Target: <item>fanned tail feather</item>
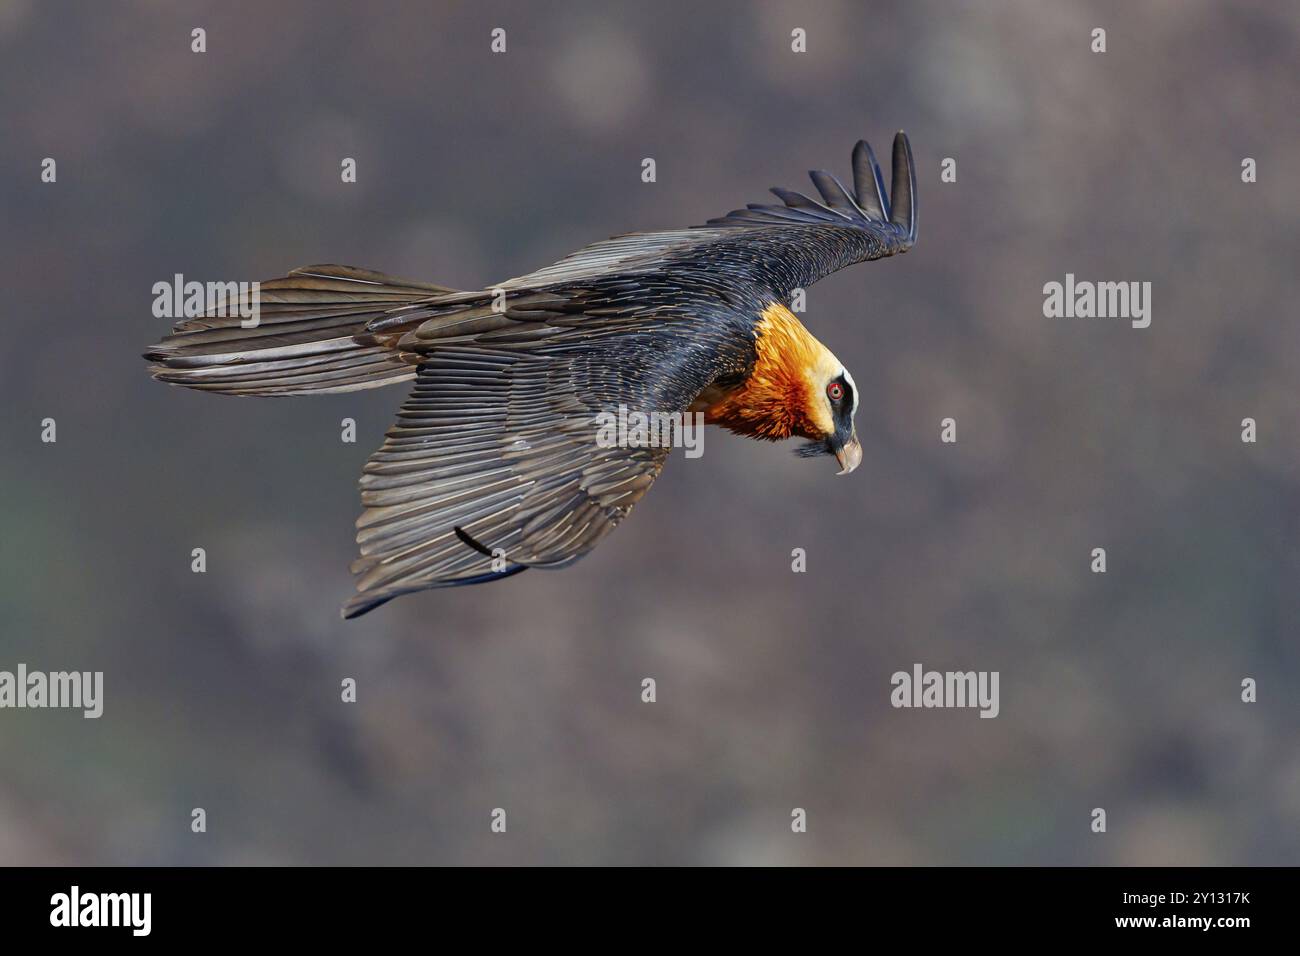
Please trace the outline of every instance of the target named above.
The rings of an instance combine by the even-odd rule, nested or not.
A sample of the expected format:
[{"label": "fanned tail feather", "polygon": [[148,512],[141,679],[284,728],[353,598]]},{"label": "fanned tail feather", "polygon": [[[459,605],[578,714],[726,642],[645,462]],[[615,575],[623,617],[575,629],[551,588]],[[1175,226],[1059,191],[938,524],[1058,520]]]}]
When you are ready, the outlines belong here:
[{"label": "fanned tail feather", "polygon": [[339,265],[323,265],[298,268],[287,276],[260,283],[259,323],[253,328],[242,328],[240,315],[212,315],[178,322],[172,333],[145,353],[155,379],[204,391],[242,395],[279,396],[346,392],[377,387],[413,379],[416,369],[399,352],[366,331],[371,321],[394,315],[456,292],[446,287],[394,278],[377,272]]}]

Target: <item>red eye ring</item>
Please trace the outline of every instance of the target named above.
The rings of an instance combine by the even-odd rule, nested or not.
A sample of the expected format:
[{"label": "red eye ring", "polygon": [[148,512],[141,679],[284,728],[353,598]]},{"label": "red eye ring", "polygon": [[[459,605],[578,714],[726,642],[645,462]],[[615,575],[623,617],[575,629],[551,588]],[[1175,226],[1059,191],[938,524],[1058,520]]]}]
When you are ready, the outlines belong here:
[{"label": "red eye ring", "polygon": [[827,387],[827,393],[829,398],[833,401],[838,402],[844,397],[844,390],[842,385],[837,381],[832,381]]}]

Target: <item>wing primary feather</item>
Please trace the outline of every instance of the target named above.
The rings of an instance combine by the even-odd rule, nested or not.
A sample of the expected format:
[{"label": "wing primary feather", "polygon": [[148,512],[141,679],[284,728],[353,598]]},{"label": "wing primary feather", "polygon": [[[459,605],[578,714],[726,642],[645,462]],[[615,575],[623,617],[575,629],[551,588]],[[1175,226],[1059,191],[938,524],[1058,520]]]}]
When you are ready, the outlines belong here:
[{"label": "wing primary feather", "polygon": [[344,605],[340,612],[343,619],[351,619],[361,616],[399,596],[435,587],[451,587],[472,585],[500,580],[521,573],[529,568],[525,565],[516,565],[500,572],[489,572],[451,580],[423,583],[399,588],[379,594],[365,593],[357,594]]},{"label": "wing primary feather", "polygon": [[778,187],[773,187],[769,190],[778,197],[788,208],[823,214],[833,214],[831,210],[799,192]]},{"label": "wing primary feather", "polygon": [[890,221],[901,227],[907,236],[910,245],[916,236],[915,170],[909,141],[905,133],[900,130],[896,135],[893,146],[891,212]]},{"label": "wing primary feather", "polygon": [[868,142],[861,139],[855,146],[852,159],[855,195],[858,203],[870,219],[887,220],[889,204],[886,195],[883,176],[873,151]]},{"label": "wing primary feather", "polygon": [[843,185],[831,174],[822,170],[812,170],[808,174],[827,205],[833,210],[845,212],[853,216],[864,216],[865,212],[847,191]]}]

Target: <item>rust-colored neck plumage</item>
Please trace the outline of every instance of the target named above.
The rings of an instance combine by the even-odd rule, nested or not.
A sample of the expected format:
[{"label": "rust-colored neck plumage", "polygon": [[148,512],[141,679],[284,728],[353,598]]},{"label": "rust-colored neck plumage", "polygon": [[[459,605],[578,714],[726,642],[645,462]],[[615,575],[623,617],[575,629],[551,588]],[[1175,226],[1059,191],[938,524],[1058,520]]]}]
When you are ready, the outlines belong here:
[{"label": "rust-colored neck plumage", "polygon": [[783,305],[775,302],[764,309],[755,329],[757,357],[752,372],[746,380],[729,392],[704,395],[696,407],[705,412],[706,422],[719,425],[739,434],[766,440],[780,440],[792,437],[818,438],[833,432],[834,427],[821,393],[825,383],[838,373],[839,364],[832,354],[810,334],[793,313]]}]

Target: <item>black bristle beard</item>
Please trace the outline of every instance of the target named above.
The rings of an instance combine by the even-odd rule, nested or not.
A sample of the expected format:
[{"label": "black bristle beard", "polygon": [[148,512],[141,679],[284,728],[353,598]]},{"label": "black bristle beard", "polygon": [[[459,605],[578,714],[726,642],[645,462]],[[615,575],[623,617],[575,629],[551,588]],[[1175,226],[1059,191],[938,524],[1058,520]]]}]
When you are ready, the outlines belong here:
[{"label": "black bristle beard", "polygon": [[810,441],[794,449],[794,454],[799,457],[804,458],[809,458],[832,454],[832,452],[824,441]]}]

